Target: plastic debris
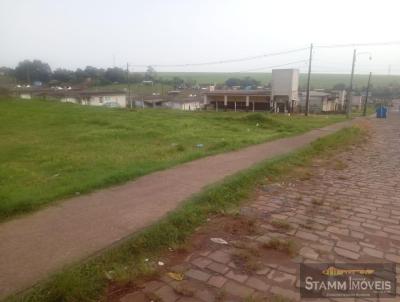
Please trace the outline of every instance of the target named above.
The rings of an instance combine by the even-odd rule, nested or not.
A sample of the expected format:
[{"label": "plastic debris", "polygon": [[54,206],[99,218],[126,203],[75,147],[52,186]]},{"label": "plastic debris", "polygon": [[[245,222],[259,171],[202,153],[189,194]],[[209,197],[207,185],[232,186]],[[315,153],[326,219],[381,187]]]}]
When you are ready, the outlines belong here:
[{"label": "plastic debris", "polygon": [[197,144],[196,147],[199,148],[203,148],[204,146],[204,144]]},{"label": "plastic debris", "polygon": [[221,238],[210,238],[211,241],[218,244],[227,244],[229,243],[225,240]]},{"label": "plastic debris", "polygon": [[146,262],[148,262],[150,260],[147,258],[143,260]]},{"label": "plastic debris", "polygon": [[164,262],[160,261],[158,261],[158,265],[160,266],[164,266]]},{"label": "plastic debris", "polygon": [[114,279],[113,274],[114,276],[114,271],[110,270],[112,271],[105,272],[105,275],[108,280],[113,280]]},{"label": "plastic debris", "polygon": [[178,281],[182,281],[184,279],[184,275],[183,273],[169,272],[166,274],[172,279]]}]

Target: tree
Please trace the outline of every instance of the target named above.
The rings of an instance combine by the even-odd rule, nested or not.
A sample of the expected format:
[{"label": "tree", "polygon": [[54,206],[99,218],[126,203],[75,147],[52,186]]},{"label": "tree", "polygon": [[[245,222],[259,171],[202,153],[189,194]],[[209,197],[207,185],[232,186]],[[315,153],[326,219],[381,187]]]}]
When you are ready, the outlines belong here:
[{"label": "tree", "polygon": [[71,82],[74,78],[74,72],[70,70],[64,69],[58,68],[60,69],[56,69],[53,73],[52,78],[53,79],[61,83],[67,83]]},{"label": "tree", "polygon": [[254,88],[260,85],[260,82],[250,77],[246,77],[242,80],[241,81],[241,86],[242,88],[246,88],[249,87]]},{"label": "tree", "polygon": [[2,75],[10,77],[14,77],[15,75],[15,70],[11,68],[5,67],[0,67],[0,75]]},{"label": "tree", "polygon": [[346,85],[343,83],[339,83],[335,85],[334,85],[333,89],[336,90],[344,90],[346,89]]},{"label": "tree", "polygon": [[126,72],[121,68],[115,67],[113,68],[109,68],[105,71],[104,78],[106,80],[112,83],[118,82],[116,83],[122,83],[126,82]]},{"label": "tree", "polygon": [[242,88],[252,87],[251,88],[261,85],[260,84],[260,82],[250,77],[246,77],[242,79],[236,78],[229,78],[229,79],[225,81],[225,83],[228,87],[239,86]]},{"label": "tree", "polygon": [[239,86],[241,86],[241,79],[237,78],[230,78],[226,80],[225,83],[228,87]]},{"label": "tree", "polygon": [[184,84],[184,80],[178,77],[174,77],[172,80],[172,82],[176,89],[177,88],[178,88]]},{"label": "tree", "polygon": [[15,75],[17,80],[29,84],[35,81],[39,81],[45,83],[47,83],[51,78],[52,72],[49,64],[43,62],[39,60],[30,61],[26,60],[19,63],[15,70]]},{"label": "tree", "polygon": [[85,71],[79,68],[74,72],[74,77],[73,82],[78,83],[82,83],[86,81],[89,76],[88,75]]},{"label": "tree", "polygon": [[157,77],[157,73],[155,69],[151,66],[148,66],[145,74],[145,80],[148,80],[155,81]]}]

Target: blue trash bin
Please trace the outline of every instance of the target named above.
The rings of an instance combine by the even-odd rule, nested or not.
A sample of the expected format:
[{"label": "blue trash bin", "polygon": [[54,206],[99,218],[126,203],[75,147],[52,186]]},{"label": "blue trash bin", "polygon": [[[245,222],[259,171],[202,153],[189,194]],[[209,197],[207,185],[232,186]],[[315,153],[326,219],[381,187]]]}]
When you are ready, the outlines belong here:
[{"label": "blue trash bin", "polygon": [[376,110],[376,117],[379,118],[387,118],[387,108],[383,106],[379,106]]}]

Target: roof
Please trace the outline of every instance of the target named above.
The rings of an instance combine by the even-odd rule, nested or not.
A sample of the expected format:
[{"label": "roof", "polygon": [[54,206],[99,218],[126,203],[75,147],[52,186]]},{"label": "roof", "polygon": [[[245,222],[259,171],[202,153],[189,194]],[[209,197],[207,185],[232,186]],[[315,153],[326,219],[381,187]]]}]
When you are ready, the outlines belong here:
[{"label": "roof", "polygon": [[214,90],[216,91],[206,92],[205,91],[204,95],[211,96],[221,96],[225,95],[232,96],[270,96],[272,91],[268,90]]},{"label": "roof", "polygon": [[93,96],[118,95],[126,95],[126,92],[124,91],[111,90],[109,91],[76,91],[76,94],[78,94],[82,96]]},{"label": "roof", "polygon": [[35,94],[33,95],[42,96],[67,97],[80,97],[103,96],[109,96],[122,95],[126,95],[126,91],[110,91],[97,91],[77,90],[73,90],[75,89],[69,90],[64,89],[62,90],[46,89],[43,89],[39,90],[14,90],[20,93],[27,92]]},{"label": "roof", "polygon": [[[318,91],[310,91],[310,96],[313,97],[320,97],[331,96],[331,93],[324,92]],[[307,92],[302,92],[302,96],[303,94],[305,97],[306,93]]]},{"label": "roof", "polygon": [[170,100],[167,102],[172,103],[179,103],[177,104],[184,103],[196,103],[201,102],[201,99],[197,98],[185,98],[187,99],[174,100]]}]

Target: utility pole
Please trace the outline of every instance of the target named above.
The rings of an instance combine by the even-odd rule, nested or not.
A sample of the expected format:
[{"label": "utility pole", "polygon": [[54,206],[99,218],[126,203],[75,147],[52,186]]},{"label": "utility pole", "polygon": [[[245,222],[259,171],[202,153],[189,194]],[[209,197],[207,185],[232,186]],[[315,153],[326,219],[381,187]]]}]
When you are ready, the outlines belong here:
[{"label": "utility pole", "polygon": [[27,64],[27,71],[26,69],[27,75],[27,80],[29,86],[31,83],[30,71],[29,64]]},{"label": "utility pole", "polygon": [[349,118],[351,117],[352,98],[353,88],[354,72],[356,59],[357,51],[355,48],[353,52],[353,57],[351,74],[349,91],[348,96],[346,112],[346,117]]},{"label": "utility pole", "polygon": [[130,104],[130,108],[132,109],[132,105],[131,92],[130,75],[129,74],[129,63],[127,63],[127,74],[128,90],[128,99]]},{"label": "utility pole", "polygon": [[363,116],[366,116],[367,110],[368,98],[369,96],[370,84],[372,73],[371,71],[369,75],[368,82],[366,92],[366,97],[364,101],[363,114]]},{"label": "utility pole", "polygon": [[310,90],[311,70],[312,64],[312,60],[313,44],[311,44],[310,47],[309,63],[308,72],[307,86],[306,97],[305,112],[305,116],[308,116],[309,112],[309,108]]}]

